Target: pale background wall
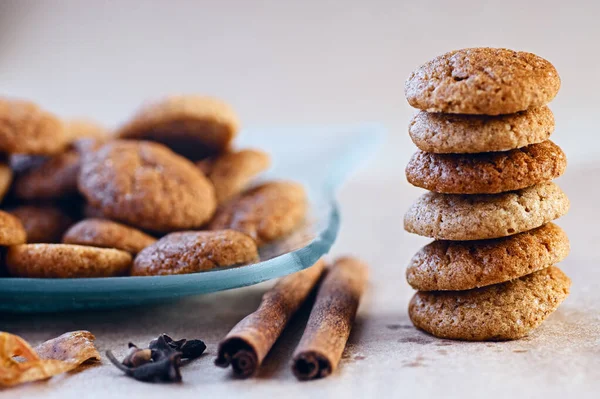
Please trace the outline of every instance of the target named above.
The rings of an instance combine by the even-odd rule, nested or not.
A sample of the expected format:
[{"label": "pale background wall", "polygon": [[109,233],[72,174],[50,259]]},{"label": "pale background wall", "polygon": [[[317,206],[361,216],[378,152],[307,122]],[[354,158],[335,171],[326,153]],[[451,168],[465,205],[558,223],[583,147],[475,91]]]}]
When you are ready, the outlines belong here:
[{"label": "pale background wall", "polygon": [[276,0],[170,1],[107,1],[47,0],[35,1],[0,0],[0,93],[31,98],[63,115],[91,115],[113,126],[127,117],[142,100],[175,92],[197,92],[221,96],[234,104],[246,126],[340,123],[380,121],[390,129],[390,142],[373,165],[379,174],[401,170],[414,149],[405,131],[411,112],[403,97],[403,81],[415,66],[447,50],[471,46],[502,46],[535,52],[554,62],[563,80],[562,90],[552,105],[557,121],[556,141],[564,147],[572,164],[594,159],[600,150],[596,121],[600,90],[598,41],[600,37],[600,2],[592,0],[553,1],[494,0],[466,1],[325,0],[289,1]]}]

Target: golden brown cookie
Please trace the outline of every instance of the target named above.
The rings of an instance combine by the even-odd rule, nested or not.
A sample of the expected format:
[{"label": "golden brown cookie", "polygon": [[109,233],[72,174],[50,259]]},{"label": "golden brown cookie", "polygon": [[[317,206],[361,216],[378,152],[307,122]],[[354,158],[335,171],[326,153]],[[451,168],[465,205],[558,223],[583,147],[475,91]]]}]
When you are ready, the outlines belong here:
[{"label": "golden brown cookie", "polygon": [[436,154],[419,151],[413,155],[406,168],[406,177],[411,184],[434,192],[452,194],[492,194],[522,189],[540,183],[550,181],[562,175],[566,169],[567,161],[564,153],[555,143],[548,141],[509,151],[475,154]]},{"label": "golden brown cookie", "polygon": [[27,239],[26,232],[24,227],[20,220],[16,217],[4,211],[0,211],[0,246],[9,246],[14,245],[26,243]]},{"label": "golden brown cookie", "polygon": [[409,304],[409,316],[415,326],[435,336],[442,338],[474,341],[491,340],[511,340],[526,336],[556,310],[562,301],[568,296],[571,280],[557,267],[552,266],[512,281],[467,291],[447,291],[417,292]]},{"label": "golden brown cookie", "polygon": [[28,243],[59,243],[64,233],[74,221],[70,216],[59,207],[51,205],[23,205],[10,210],[9,213],[17,217],[22,223],[26,231]]},{"label": "golden brown cookie", "polygon": [[569,241],[564,231],[552,222],[541,227],[512,236],[496,239],[476,241],[435,241],[422,248],[411,260],[406,273],[408,283],[416,290],[425,291],[456,290],[467,290],[509,281],[548,267],[561,261],[568,255],[570,248]]},{"label": "golden brown cookie", "polygon": [[57,117],[41,109],[36,104],[20,100],[0,98],[0,152],[9,154],[16,153],[42,155],[52,155],[61,152],[68,144],[67,137],[63,124]]},{"label": "golden brown cookie", "polygon": [[63,242],[67,244],[74,244],[108,248],[114,248],[129,252],[130,254],[135,255],[145,248],[155,243],[156,239],[134,228],[119,223],[104,219],[85,219],[72,226],[64,235]]},{"label": "golden brown cookie", "polygon": [[10,247],[7,254],[6,262],[8,273],[14,276],[36,278],[73,278],[96,277],[109,277],[125,275],[131,268],[132,258],[129,253],[119,250],[76,245],[60,244],[24,244]]},{"label": "golden brown cookie", "polygon": [[73,119],[65,122],[65,126],[66,134],[70,143],[80,140],[85,140],[89,139],[101,142],[107,141],[110,137],[110,134],[105,127],[94,121],[87,119]]},{"label": "golden brown cookie", "polygon": [[91,205],[99,209],[107,218],[117,220],[149,231],[162,232],[199,228],[211,218],[217,206],[213,186],[193,163],[157,143],[120,140],[116,140],[85,156],[79,177],[79,188]]},{"label": "golden brown cookie", "polygon": [[404,217],[404,227],[406,231],[435,239],[452,240],[477,240],[503,237],[530,230],[541,226],[566,214],[569,208],[569,200],[562,190],[554,183],[542,183],[519,191],[496,194],[466,195],[444,194],[429,192],[423,195],[413,204]]},{"label": "golden brown cookie", "polygon": [[13,172],[10,166],[4,162],[5,161],[0,160],[0,201],[1,203],[10,188],[13,180]]},{"label": "golden brown cookie", "polygon": [[547,140],[553,132],[555,125],[553,113],[547,106],[544,106],[512,114],[495,116],[433,113],[421,111],[414,116],[409,125],[409,133],[412,140],[418,148],[426,152],[439,153],[475,153],[511,150]]},{"label": "golden brown cookie", "polygon": [[81,155],[76,151],[70,150],[68,151],[48,158],[30,157],[28,167],[24,165],[25,160],[22,161],[21,167],[21,171],[16,174],[13,191],[16,198],[29,200],[50,199],[55,199],[76,194],[78,193],[77,182],[81,164]]},{"label": "golden brown cookie", "polygon": [[146,105],[125,125],[117,132],[117,136],[121,138],[154,141],[161,143],[189,159],[196,160],[223,152],[227,148],[239,130],[239,123],[236,115],[229,105],[215,98],[189,95],[170,97],[157,102]]},{"label": "golden brown cookie", "polygon": [[258,252],[255,242],[251,237],[233,230],[221,230],[219,231],[205,231],[172,233],[162,238],[154,244],[144,249],[136,256],[132,270],[132,275],[141,276],[157,275],[186,274],[211,270],[216,268],[233,267],[255,262],[258,260]]},{"label": "golden brown cookie", "polygon": [[268,154],[259,150],[248,149],[234,152],[228,152],[210,161],[206,160],[200,161],[196,164],[207,176],[212,182],[215,187],[215,191],[218,203],[222,203],[232,198],[244,190],[251,180],[270,166],[270,158]]},{"label": "golden brown cookie", "polygon": [[283,182],[267,182],[249,190],[219,208],[209,227],[212,230],[230,229],[240,231],[252,237],[259,246],[287,235],[293,231],[305,218],[307,211],[307,200],[305,190],[299,183]]},{"label": "golden brown cookie", "polygon": [[555,97],[560,87],[560,78],[554,66],[546,60],[534,54],[498,48],[471,48],[449,52],[437,57],[416,69],[405,82],[405,96],[412,107],[431,112],[488,115],[510,114],[545,105]]}]

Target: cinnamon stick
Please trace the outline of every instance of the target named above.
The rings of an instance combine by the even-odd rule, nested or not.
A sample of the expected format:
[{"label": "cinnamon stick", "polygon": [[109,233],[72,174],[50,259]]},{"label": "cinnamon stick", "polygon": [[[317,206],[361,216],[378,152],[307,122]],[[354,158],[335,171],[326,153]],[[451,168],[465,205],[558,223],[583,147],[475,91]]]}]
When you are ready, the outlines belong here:
[{"label": "cinnamon stick", "polygon": [[235,375],[245,378],[250,376],[256,372],[269,351],[284,329],[286,325],[308,296],[318,281],[324,269],[324,262],[320,260],[312,266],[304,270],[285,277],[278,281],[275,286],[264,294],[259,308],[239,322],[221,342],[218,349],[218,355],[214,365],[225,368],[231,365]]},{"label": "cinnamon stick", "polygon": [[334,264],[330,267],[320,287],[304,333],[296,350],[293,357],[292,371],[299,380],[306,380],[326,377],[334,371],[339,363],[353,324],[361,295],[365,289],[368,277],[368,268],[366,264],[354,258],[344,257],[336,260]]}]

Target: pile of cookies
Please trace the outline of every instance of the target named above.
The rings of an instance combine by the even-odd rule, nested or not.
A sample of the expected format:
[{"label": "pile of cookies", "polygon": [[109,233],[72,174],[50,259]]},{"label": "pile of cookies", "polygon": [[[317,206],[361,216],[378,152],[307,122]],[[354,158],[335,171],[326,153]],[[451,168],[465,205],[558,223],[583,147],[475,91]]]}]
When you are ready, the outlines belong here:
[{"label": "pile of cookies", "polygon": [[85,120],[65,121],[27,101],[0,98],[0,152],[3,156],[0,165],[0,249],[2,256],[0,275],[47,278],[167,275],[199,272],[217,268],[238,266],[258,261],[258,247],[287,236],[301,224],[307,211],[307,198],[302,186],[294,182],[271,181],[253,185],[253,179],[270,166],[270,156],[263,151],[252,149],[234,150],[233,142],[239,130],[238,118],[228,104],[214,98],[197,96],[174,96],[144,106],[116,132],[111,132],[95,123]]},{"label": "pile of cookies", "polygon": [[411,159],[406,170],[407,179],[411,184],[431,191],[418,198],[405,215],[404,226],[407,231],[436,239],[413,256],[407,271],[408,283],[418,291],[409,304],[409,314],[416,327],[442,338],[469,340],[504,340],[522,338],[544,321],[568,295],[571,280],[555,265],[569,254],[569,241],[563,230],[551,222],[568,212],[569,201],[559,187],[550,181],[563,174],[566,167],[565,153],[548,138],[554,130],[554,115],[546,105],[554,98],[560,88],[560,79],[553,65],[534,54],[503,49],[471,48],[447,53],[428,62],[414,71],[406,82],[405,91],[409,104],[421,110],[412,120],[409,127],[410,136],[420,150]]}]

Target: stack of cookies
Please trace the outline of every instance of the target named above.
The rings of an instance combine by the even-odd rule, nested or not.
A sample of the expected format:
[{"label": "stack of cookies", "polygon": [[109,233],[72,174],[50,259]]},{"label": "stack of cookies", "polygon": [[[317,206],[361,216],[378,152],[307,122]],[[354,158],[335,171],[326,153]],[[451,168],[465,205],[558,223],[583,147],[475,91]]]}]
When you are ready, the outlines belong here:
[{"label": "stack of cookies", "polygon": [[544,321],[568,295],[571,280],[555,265],[569,254],[569,242],[563,230],[551,222],[568,212],[569,202],[566,196],[552,180],[563,174],[567,163],[563,151],[548,138],[554,130],[554,116],[546,105],[554,98],[560,88],[560,80],[553,64],[533,54],[502,49],[474,48],[450,52],[431,60],[414,71],[406,82],[405,91],[409,104],[421,110],[410,123],[410,136],[420,150],[411,159],[406,170],[407,179],[412,184],[430,191],[419,198],[405,214],[404,226],[407,231],[435,239],[413,256],[407,271],[408,283],[418,291],[409,304],[409,314],[415,326],[438,337],[467,340],[504,340],[522,338]]},{"label": "stack of cookies", "polygon": [[83,120],[65,121],[27,101],[0,98],[0,199],[2,206],[0,217],[0,271],[16,277],[59,278],[163,275],[200,272],[217,268],[238,266],[258,261],[260,247],[285,236],[301,225],[307,211],[307,198],[302,186],[294,182],[274,181],[253,185],[253,180],[270,166],[270,155],[258,149],[232,149],[240,126],[237,117],[229,105],[217,99],[203,96],[184,95],[170,97],[145,105],[115,132],[110,132],[95,123]]}]

